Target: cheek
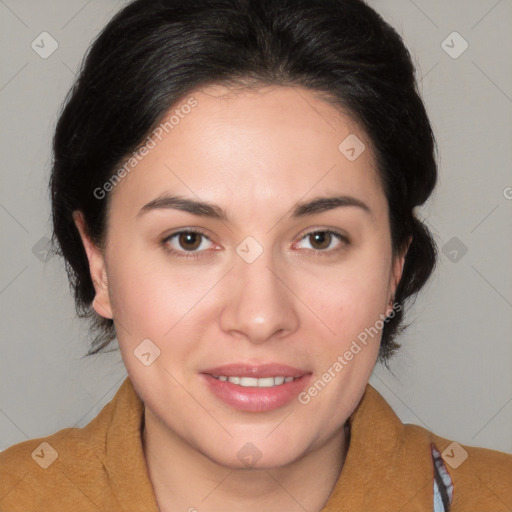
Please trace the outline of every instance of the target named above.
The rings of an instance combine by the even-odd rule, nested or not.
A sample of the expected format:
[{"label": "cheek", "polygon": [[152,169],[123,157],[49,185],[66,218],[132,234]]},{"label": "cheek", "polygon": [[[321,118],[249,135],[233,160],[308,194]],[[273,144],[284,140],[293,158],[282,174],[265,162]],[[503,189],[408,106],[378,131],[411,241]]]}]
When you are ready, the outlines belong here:
[{"label": "cheek", "polygon": [[[216,284],[223,275],[217,270],[196,264],[180,264],[169,262],[165,254],[152,254],[148,251],[137,251],[133,249],[123,258],[111,258],[109,277],[110,298],[115,320],[120,326],[118,338],[126,345],[132,347],[147,338],[154,340],[161,349],[174,345],[173,350],[185,350],[184,344],[174,344],[175,340],[195,339],[205,324],[198,319],[212,318],[212,303],[216,307],[220,307],[221,297],[229,297],[228,292],[218,296]],[[112,255],[124,252],[112,250]],[[186,345],[192,347],[194,343]]]},{"label": "cheek", "polygon": [[[201,339],[201,324],[194,315],[201,314],[198,304],[202,295],[206,293],[197,283],[200,278],[183,275],[176,271],[164,273],[159,265],[151,265],[134,258],[133,261],[127,258],[119,262],[109,279],[109,284],[119,346],[128,372],[136,379],[141,377],[156,390],[161,385],[160,376],[168,378],[168,374],[162,372],[166,369],[173,373],[180,373],[185,366],[183,362],[193,360],[193,354],[197,347],[195,340]],[[149,353],[152,361],[149,366],[144,366],[143,354]]]},{"label": "cheek", "polygon": [[334,265],[329,269],[323,269],[303,282],[301,296],[307,297],[307,302],[320,319],[336,333],[337,339],[347,340],[374,323],[384,311],[388,299],[387,294],[390,276],[390,263],[386,257],[379,256],[377,251],[365,254],[362,250],[349,260],[338,265]]},{"label": "cheek", "polygon": [[161,265],[137,257],[133,254],[125,258],[114,259],[111,266],[112,270],[109,274],[109,287],[111,303],[115,319],[120,323],[124,325],[131,335],[162,337],[184,313],[184,307],[189,302],[186,295],[190,293],[190,289],[184,276],[162,272]]}]

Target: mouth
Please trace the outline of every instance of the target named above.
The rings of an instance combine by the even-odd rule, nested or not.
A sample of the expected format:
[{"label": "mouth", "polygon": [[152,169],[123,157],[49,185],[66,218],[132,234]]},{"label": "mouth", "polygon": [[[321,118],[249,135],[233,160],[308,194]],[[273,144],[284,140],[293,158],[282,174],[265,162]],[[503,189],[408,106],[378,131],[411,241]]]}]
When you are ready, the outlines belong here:
[{"label": "mouth", "polygon": [[283,376],[269,377],[258,378],[252,377],[230,376],[222,375],[213,375],[211,376],[221,381],[226,381],[239,386],[244,387],[264,387],[268,388],[270,387],[279,386],[285,383],[289,383],[301,377],[287,377]]},{"label": "mouth", "polygon": [[261,412],[274,410],[292,402],[307,384],[312,376],[312,371],[274,363],[258,365],[253,365],[241,363],[236,363],[213,368],[201,372],[210,392],[224,403],[238,410],[252,412]]}]

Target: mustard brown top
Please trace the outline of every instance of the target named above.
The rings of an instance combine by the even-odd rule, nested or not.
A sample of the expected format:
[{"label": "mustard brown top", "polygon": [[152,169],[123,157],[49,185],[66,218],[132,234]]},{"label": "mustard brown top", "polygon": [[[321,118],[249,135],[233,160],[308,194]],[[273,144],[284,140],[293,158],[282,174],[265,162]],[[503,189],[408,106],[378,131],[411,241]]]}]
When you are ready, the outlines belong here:
[{"label": "mustard brown top", "polygon": [[[336,484],[322,512],[409,512],[443,510],[434,506],[435,466],[444,466],[444,476],[451,499],[450,512],[512,512],[512,455],[490,449],[465,446],[439,436],[417,425],[403,424],[379,392],[368,383],[361,401],[349,419],[351,435],[345,462]],[[0,512],[61,512],[65,511],[96,512],[159,512],[144,456],[140,435],[144,406],[127,376],[114,397],[89,424],[82,428],[65,428],[51,435],[18,443],[0,453]],[[442,458],[434,458],[433,453],[441,454]]]}]

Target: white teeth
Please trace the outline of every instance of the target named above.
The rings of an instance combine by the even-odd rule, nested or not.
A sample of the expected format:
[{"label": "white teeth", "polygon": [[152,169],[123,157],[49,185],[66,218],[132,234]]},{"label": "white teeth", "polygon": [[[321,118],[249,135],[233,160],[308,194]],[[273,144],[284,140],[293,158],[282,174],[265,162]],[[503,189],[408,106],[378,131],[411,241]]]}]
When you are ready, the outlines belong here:
[{"label": "white teeth", "polygon": [[271,387],[279,385],[293,381],[295,377],[287,377],[281,376],[260,378],[231,376],[229,377],[220,375],[222,376],[213,376],[219,380],[225,381],[245,387]]},{"label": "white teeth", "polygon": [[257,383],[258,387],[271,387],[277,384],[281,384],[278,382],[276,382],[276,379],[272,377],[266,377],[268,378],[253,379],[257,381]]},{"label": "white teeth", "polygon": [[[254,386],[258,386],[258,380],[257,378],[243,377],[239,379],[239,383],[240,385],[245,387]],[[229,382],[231,378],[228,378],[228,380]]]}]

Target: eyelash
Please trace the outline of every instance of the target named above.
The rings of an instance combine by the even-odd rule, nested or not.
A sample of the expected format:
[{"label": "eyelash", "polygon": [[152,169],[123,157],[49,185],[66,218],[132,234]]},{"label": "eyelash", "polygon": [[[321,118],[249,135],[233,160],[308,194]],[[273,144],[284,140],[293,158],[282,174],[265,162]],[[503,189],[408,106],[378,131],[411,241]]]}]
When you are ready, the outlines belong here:
[{"label": "eyelash", "polygon": [[[205,233],[200,230],[194,229],[182,230],[165,237],[161,242],[165,250],[174,256],[185,258],[198,258],[203,256],[200,254],[206,251],[179,251],[169,247],[168,242],[180,234],[197,234],[202,236],[211,241],[209,237]],[[349,239],[344,235],[336,231],[329,229],[321,229],[319,230],[315,230],[307,233],[299,240],[301,241],[310,236],[317,233],[324,233],[332,235],[339,239],[345,246],[349,245],[350,243]],[[339,252],[342,248],[337,249],[323,250],[313,250],[318,256],[331,255],[334,253]]]}]

